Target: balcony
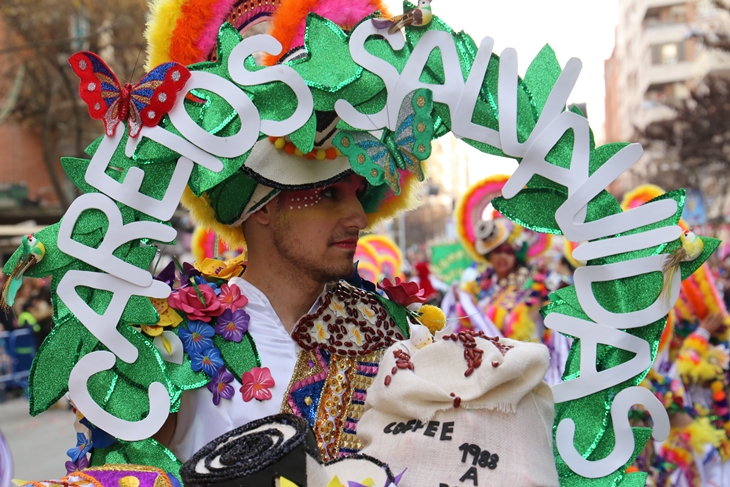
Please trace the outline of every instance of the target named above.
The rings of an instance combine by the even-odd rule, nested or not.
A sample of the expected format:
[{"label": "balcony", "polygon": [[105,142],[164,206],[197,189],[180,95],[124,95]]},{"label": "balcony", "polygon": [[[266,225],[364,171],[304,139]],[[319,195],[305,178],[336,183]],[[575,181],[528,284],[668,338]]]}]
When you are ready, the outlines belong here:
[{"label": "balcony", "polygon": [[662,24],[647,25],[647,26],[644,32],[644,38],[647,45],[657,45],[676,42],[680,42],[685,39],[690,32],[688,25],[684,23],[668,23]]},{"label": "balcony", "polygon": [[686,81],[693,78],[693,63],[685,61],[673,64],[664,64],[650,65],[646,71],[648,84],[656,84],[671,83],[681,81]]},{"label": "balcony", "polygon": [[687,3],[686,0],[646,0],[645,6],[647,10],[651,8],[679,5]]}]

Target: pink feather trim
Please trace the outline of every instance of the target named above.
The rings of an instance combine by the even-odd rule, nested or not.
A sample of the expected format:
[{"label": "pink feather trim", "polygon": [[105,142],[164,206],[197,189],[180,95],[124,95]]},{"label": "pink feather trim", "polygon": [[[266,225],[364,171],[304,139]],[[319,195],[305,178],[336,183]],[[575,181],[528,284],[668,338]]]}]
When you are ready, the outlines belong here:
[{"label": "pink feather trim", "polygon": [[219,31],[221,26],[226,20],[233,7],[235,0],[219,0],[212,9],[211,19],[196,42],[196,45],[200,52],[206,55],[212,51],[216,45]]},{"label": "pink feather trim", "polygon": [[[341,27],[352,28],[364,18],[372,14],[376,9],[371,3],[362,3],[345,0],[323,0],[316,5],[312,12],[322,17],[329,19]],[[306,26],[303,22],[297,29],[297,32],[290,45],[290,49],[304,45],[304,35]]]},{"label": "pink feather trim", "polygon": [[489,182],[475,189],[472,193],[467,196],[468,199],[464,207],[463,220],[461,223],[470,242],[475,242],[476,238],[474,231],[474,225],[471,219],[473,212],[481,206],[486,207],[484,200],[488,198],[490,200],[494,197],[499,195],[507,181],[507,177],[503,181],[493,182]]}]

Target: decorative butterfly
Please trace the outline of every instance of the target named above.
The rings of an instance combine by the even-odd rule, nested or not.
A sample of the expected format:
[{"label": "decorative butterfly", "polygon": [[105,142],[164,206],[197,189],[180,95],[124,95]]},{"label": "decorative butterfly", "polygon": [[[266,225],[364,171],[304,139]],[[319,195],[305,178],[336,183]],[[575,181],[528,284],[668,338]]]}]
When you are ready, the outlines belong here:
[{"label": "decorative butterfly", "polygon": [[419,89],[408,94],[403,100],[398,116],[396,132],[384,129],[380,140],[368,132],[341,130],[334,138],[333,144],[347,157],[354,172],[366,178],[370,184],[376,186],[387,183],[395,194],[400,194],[400,171],[408,170],[416,176],[419,181],[425,180],[421,163],[431,155],[431,143],[434,131],[434,123],[431,114],[433,103],[431,90]]},{"label": "decorative butterfly", "polygon": [[117,78],[103,60],[94,53],[83,51],[75,54],[69,58],[70,65],[80,79],[79,94],[88,107],[92,119],[103,120],[106,134],[110,137],[114,135],[119,121],[126,121],[129,127],[129,135],[134,138],[139,134],[142,126],[151,127],[156,126],[164,115],[170,111],[174,105],[178,93],[185,85],[190,76],[188,69],[179,63],[169,62],[156,67],[134,86],[128,83],[122,87]]}]

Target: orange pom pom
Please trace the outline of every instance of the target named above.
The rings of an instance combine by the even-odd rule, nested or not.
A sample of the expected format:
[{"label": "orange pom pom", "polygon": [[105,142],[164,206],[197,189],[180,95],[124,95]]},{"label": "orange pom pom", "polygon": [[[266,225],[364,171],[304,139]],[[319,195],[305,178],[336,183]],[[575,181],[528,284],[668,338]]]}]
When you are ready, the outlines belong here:
[{"label": "orange pom pom", "polygon": [[294,144],[290,142],[289,142],[285,145],[284,149],[287,154],[291,155],[295,153],[296,148]]},{"label": "orange pom pom", "polygon": [[628,467],[626,471],[627,474],[632,473],[639,472],[639,470],[636,466],[632,465]]},{"label": "orange pom pom", "polygon": [[337,149],[333,147],[331,147],[326,150],[326,158],[329,160],[334,160],[337,156]]},{"label": "orange pom pom", "polygon": [[725,392],[723,391],[720,391],[713,393],[713,400],[717,402],[721,402],[721,401],[725,400],[726,396]]}]

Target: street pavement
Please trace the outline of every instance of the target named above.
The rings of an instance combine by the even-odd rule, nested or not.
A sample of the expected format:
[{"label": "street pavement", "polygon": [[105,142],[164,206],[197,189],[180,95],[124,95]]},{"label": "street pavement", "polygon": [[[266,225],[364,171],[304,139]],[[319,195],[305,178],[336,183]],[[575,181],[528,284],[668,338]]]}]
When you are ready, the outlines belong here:
[{"label": "street pavement", "polygon": [[31,417],[28,411],[28,401],[23,398],[14,398],[0,404],[0,428],[9,446],[13,459],[14,470],[13,477],[17,479],[30,480],[58,479],[65,476],[66,451],[76,445],[76,434],[73,426],[75,417],[72,411],[63,407],[54,407],[36,417]]}]

